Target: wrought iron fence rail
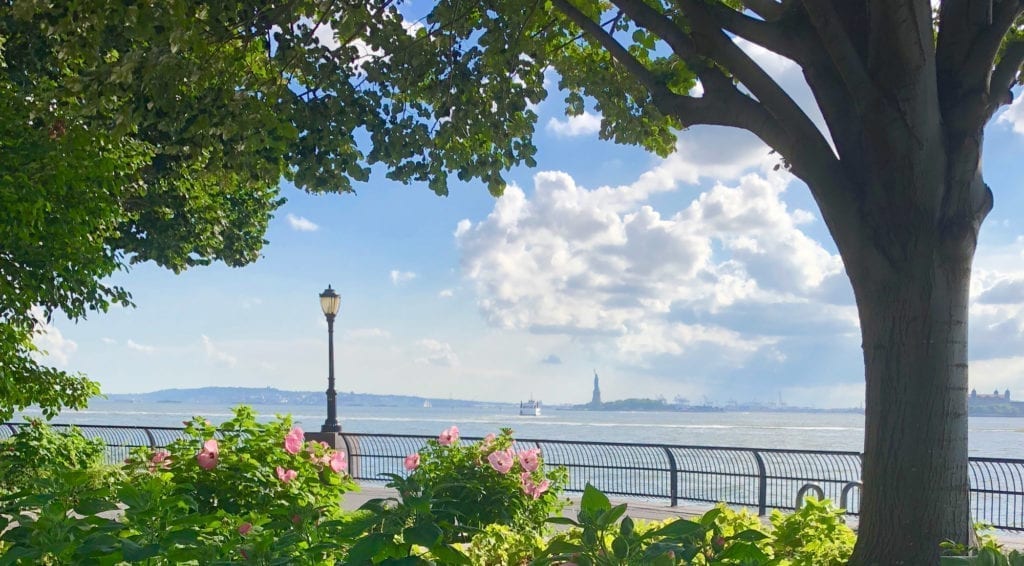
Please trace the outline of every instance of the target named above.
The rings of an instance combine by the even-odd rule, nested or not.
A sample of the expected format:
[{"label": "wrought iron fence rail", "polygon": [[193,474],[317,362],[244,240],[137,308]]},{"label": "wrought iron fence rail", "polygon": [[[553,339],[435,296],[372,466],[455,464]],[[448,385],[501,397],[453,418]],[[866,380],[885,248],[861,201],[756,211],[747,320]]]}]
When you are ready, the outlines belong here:
[{"label": "wrought iron fence rail", "polygon": [[[548,465],[563,465],[569,470],[568,492],[580,493],[589,482],[608,494],[624,497],[667,500],[673,507],[681,502],[710,503],[755,507],[762,516],[772,509],[793,510],[798,492],[810,485],[834,501],[845,500],[848,514],[858,514],[861,455],[855,452],[747,448],[564,440],[516,439],[515,448],[539,447]],[[1024,460],[972,456],[969,468],[974,519],[1004,530],[1024,531]],[[342,439],[349,452],[350,471],[356,480],[379,483],[387,481],[383,474],[405,475],[404,459],[407,454],[420,450],[432,437],[413,435],[342,433]],[[169,427],[76,425],[86,437],[99,437],[107,444],[109,461],[118,463],[132,448],[161,448],[183,436],[183,428]],[[0,440],[10,436],[26,423],[1,423]],[[463,438],[473,442],[480,438]]]}]

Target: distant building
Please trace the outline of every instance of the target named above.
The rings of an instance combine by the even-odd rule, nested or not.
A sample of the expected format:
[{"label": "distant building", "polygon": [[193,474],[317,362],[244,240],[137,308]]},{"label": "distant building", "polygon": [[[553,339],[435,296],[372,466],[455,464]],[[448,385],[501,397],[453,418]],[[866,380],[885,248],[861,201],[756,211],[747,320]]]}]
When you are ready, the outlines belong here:
[{"label": "distant building", "polygon": [[976,390],[972,389],[969,396],[968,403],[968,414],[972,416],[1024,416],[1024,402],[1015,401],[1011,401],[1011,394],[1008,388],[1001,394],[997,389],[991,394],[979,394]]},{"label": "distant building", "polygon": [[597,373],[595,369],[594,374],[594,381],[592,397],[591,406],[599,406],[602,404],[600,388],[599,387],[599,378]]},{"label": "distant building", "polygon": [[1001,395],[997,389],[991,394],[978,394],[976,389],[972,389],[970,395],[969,403],[977,403],[984,404],[991,403],[1002,404],[1011,402],[1010,396],[1011,398],[1010,390],[1006,389]]}]

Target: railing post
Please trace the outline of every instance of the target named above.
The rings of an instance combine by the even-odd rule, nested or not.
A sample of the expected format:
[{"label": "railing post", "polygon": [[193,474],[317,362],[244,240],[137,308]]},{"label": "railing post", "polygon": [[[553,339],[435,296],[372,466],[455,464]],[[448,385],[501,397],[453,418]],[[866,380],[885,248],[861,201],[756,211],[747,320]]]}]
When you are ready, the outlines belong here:
[{"label": "railing post", "polygon": [[754,450],[753,453],[758,469],[758,515],[763,516],[767,514],[767,478],[766,467],[759,451]]},{"label": "railing post", "polygon": [[667,445],[662,447],[666,454],[669,463],[670,483],[670,488],[669,492],[670,498],[670,506],[674,507],[678,505],[678,483],[679,479],[678,476],[679,472],[675,457],[671,450]]},{"label": "railing post", "polygon": [[142,427],[149,441],[149,445],[150,449],[155,450],[157,446],[156,445],[156,440],[149,427]]}]

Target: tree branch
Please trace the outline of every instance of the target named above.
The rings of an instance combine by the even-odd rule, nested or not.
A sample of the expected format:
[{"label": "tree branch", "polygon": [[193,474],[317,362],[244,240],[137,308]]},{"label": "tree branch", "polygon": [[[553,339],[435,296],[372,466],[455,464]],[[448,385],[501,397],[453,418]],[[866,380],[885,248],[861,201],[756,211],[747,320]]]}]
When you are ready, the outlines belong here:
[{"label": "tree branch", "polygon": [[803,0],[803,5],[820,40],[848,91],[858,114],[864,116],[865,110],[879,95],[861,59],[840,22],[839,17],[830,1],[814,0]]},{"label": "tree branch", "polygon": [[779,19],[785,13],[786,7],[785,3],[774,0],[741,0],[744,7],[757,15],[766,21],[773,21]]},{"label": "tree branch", "polygon": [[702,53],[726,69],[749,90],[753,95],[790,135],[800,140],[802,150],[825,162],[837,161],[833,151],[819,130],[785,91],[758,65],[724,33],[706,10],[701,0],[677,0],[678,4],[685,8],[694,41]]},{"label": "tree branch", "polygon": [[799,57],[798,45],[793,40],[792,35],[787,33],[776,23],[777,18],[770,22],[750,17],[723,4],[715,2],[708,6],[712,14],[725,30],[774,52],[795,60]]},{"label": "tree branch", "polygon": [[1022,10],[1022,4],[1017,0],[1005,0],[1000,2],[992,17],[992,22],[981,30],[972,43],[965,62],[963,71],[981,84],[993,66],[1003,40]]},{"label": "tree branch", "polygon": [[991,75],[989,90],[989,98],[985,116],[986,123],[999,107],[1012,102],[1013,96],[1010,90],[1016,80],[1022,64],[1024,64],[1024,41],[1013,41],[1007,45],[1002,56]]},{"label": "tree branch", "polygon": [[661,82],[635,57],[603,28],[599,24],[566,0],[552,0],[552,4],[561,12],[565,14],[577,26],[611,53],[611,56],[650,91],[652,97],[667,99],[679,95],[669,90],[668,86]]}]

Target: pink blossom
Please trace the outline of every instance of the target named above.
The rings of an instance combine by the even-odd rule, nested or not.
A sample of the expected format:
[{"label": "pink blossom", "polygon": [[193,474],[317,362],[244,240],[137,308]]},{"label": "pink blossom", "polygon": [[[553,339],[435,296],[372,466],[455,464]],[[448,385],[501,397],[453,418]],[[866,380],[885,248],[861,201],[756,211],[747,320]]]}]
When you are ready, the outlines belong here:
[{"label": "pink blossom", "polygon": [[518,455],[519,460],[524,470],[529,472],[533,472],[537,470],[540,464],[539,460],[540,450],[536,448],[521,451]]},{"label": "pink blossom", "polygon": [[296,454],[301,450],[304,440],[304,432],[301,428],[296,426],[285,436],[284,445],[285,450],[291,454]]},{"label": "pink blossom", "polygon": [[238,531],[241,535],[245,536],[250,532],[252,528],[252,524],[248,522],[245,522],[238,527]]},{"label": "pink blossom", "polygon": [[501,474],[506,474],[510,471],[514,464],[515,458],[512,449],[507,449],[505,450],[492,452],[487,458],[492,468]]},{"label": "pink blossom", "polygon": [[298,474],[296,470],[286,469],[280,466],[276,466],[276,474],[279,480],[284,483],[288,483],[297,477]]},{"label": "pink blossom", "polygon": [[218,457],[219,453],[219,447],[218,443],[216,439],[210,439],[205,441],[203,445],[203,450],[211,453]]},{"label": "pink blossom", "polygon": [[545,479],[538,483],[533,480],[532,475],[528,472],[523,472],[520,477],[524,493],[535,499],[539,498],[543,493],[547,491],[550,486],[550,480]]},{"label": "pink blossom", "polygon": [[346,470],[347,468],[346,454],[341,451],[334,451],[330,456],[329,465],[332,471],[336,473],[340,473]]},{"label": "pink blossom", "polygon": [[413,453],[406,456],[404,460],[404,466],[406,470],[411,471],[415,469],[419,466],[420,462],[420,453]]},{"label": "pink blossom", "polygon": [[496,435],[493,433],[488,433],[481,442],[481,448],[486,449],[492,445],[496,439]]},{"label": "pink blossom", "polygon": [[170,458],[170,453],[164,450],[158,450],[152,454],[148,467],[149,471],[153,472],[157,469],[165,469],[169,468],[172,461]]},{"label": "pink blossom", "polygon": [[218,464],[219,451],[219,447],[216,439],[210,439],[204,442],[202,449],[196,456],[198,464],[200,467],[206,470],[212,470]]},{"label": "pink blossom", "polygon": [[441,432],[438,438],[438,442],[443,446],[449,446],[459,438],[459,429],[454,425]]}]

